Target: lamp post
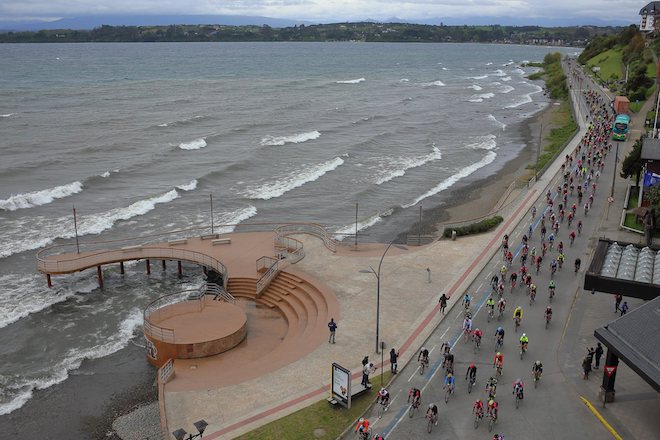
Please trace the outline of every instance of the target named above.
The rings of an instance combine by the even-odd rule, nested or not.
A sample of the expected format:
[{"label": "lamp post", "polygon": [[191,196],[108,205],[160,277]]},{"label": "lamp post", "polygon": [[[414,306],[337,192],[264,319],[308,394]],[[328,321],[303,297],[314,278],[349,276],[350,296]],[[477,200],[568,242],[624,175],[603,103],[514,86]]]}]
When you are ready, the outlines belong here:
[{"label": "lamp post", "polygon": [[381,267],[385,256],[391,247],[393,246],[403,250],[407,250],[407,247],[400,245],[395,245],[393,239],[388,245],[383,253],[379,263],[377,272],[371,265],[368,269],[359,270],[359,272],[364,273],[370,273],[374,274],[377,280],[377,286],[376,309],[376,353],[380,352],[379,338],[379,334],[380,300],[380,281]]},{"label": "lamp post", "polygon": [[[172,432],[172,434],[176,440],[191,440],[199,437],[199,438],[203,437],[203,434],[208,424],[205,420],[202,419],[193,423],[199,434],[191,434],[187,433],[184,429],[180,428]],[[185,436],[188,435],[188,437]]]}]

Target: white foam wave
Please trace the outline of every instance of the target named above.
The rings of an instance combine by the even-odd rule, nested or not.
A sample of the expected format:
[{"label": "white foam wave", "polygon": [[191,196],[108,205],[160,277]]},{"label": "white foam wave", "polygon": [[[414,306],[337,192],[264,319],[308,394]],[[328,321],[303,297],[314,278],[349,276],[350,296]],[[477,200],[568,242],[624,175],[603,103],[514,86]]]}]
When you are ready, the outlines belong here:
[{"label": "white foam wave", "polygon": [[231,212],[222,214],[219,219],[220,224],[228,225],[217,228],[218,233],[228,233],[233,232],[236,226],[242,222],[256,215],[257,213],[257,208],[251,205],[247,205],[249,206]]},{"label": "white foam wave", "polygon": [[484,99],[489,99],[495,96],[494,94],[489,92],[489,93],[480,94],[474,95],[467,101],[471,102],[483,102]]},{"label": "white foam wave", "polygon": [[533,100],[531,96],[540,92],[544,89],[540,86],[534,85],[537,90],[534,91],[529,93],[522,96],[520,100],[512,104],[505,107],[506,108],[516,108],[525,104],[533,102]]},{"label": "white foam wave", "polygon": [[376,185],[380,185],[393,179],[399,177],[404,176],[407,170],[422,166],[432,161],[439,160],[442,158],[441,152],[437,147],[433,146],[433,151],[426,155],[415,157],[401,157],[396,159],[390,158],[386,158],[386,163],[379,167],[385,168],[385,172],[374,182]]},{"label": "white foam wave", "polygon": [[447,71],[448,69],[449,68],[443,67],[442,66],[442,70]]},{"label": "white foam wave", "polygon": [[64,198],[82,191],[83,187],[81,182],[77,181],[71,183],[43,190],[35,191],[23,194],[11,195],[8,199],[0,200],[0,209],[10,211],[44,205],[52,202],[56,199]]},{"label": "white foam wave", "polygon": [[11,385],[18,393],[10,402],[0,405],[0,415],[9,413],[23,406],[32,396],[34,390],[46,389],[67,379],[70,371],[78,369],[85,359],[98,359],[112,354],[124,348],[134,336],[136,331],[143,323],[143,312],[138,308],[133,308],[125,319],[120,322],[116,331],[107,338],[104,343],[88,348],[73,348],[66,351],[65,359],[50,367],[48,372],[44,372],[44,377],[37,379],[26,379],[22,383]]},{"label": "white foam wave", "polygon": [[[376,224],[381,222],[384,218],[392,214],[394,212],[393,208],[388,210],[371,216],[366,219],[357,222],[357,228],[358,232],[362,231]],[[355,234],[356,227],[355,223],[338,228],[335,233],[334,239],[341,241],[346,238],[350,234]]]},{"label": "white foam wave", "polygon": [[110,171],[107,171],[103,173],[99,176],[105,178],[111,177],[109,176],[111,175]]},{"label": "white foam wave", "polygon": [[472,98],[467,100],[470,102],[477,103],[483,102],[483,99],[481,98]]},{"label": "white foam wave", "polygon": [[467,78],[472,79],[479,80],[488,78],[488,75],[480,75],[482,76],[477,76],[469,77]]},{"label": "white foam wave", "polygon": [[403,205],[401,206],[404,208],[412,207],[424,199],[437,194],[449,188],[462,179],[467,177],[479,169],[493,162],[496,157],[496,153],[493,151],[489,151],[481,160],[463,168],[456,173],[441,182],[433,188],[417,198],[411,203]]},{"label": "white foam wave", "polygon": [[207,144],[204,138],[200,138],[187,142],[186,142],[179,144],[179,148],[183,150],[195,150],[203,148],[207,146]]},{"label": "white foam wave", "polygon": [[281,146],[287,143],[301,143],[319,138],[322,134],[318,131],[310,131],[312,132],[301,133],[290,136],[267,136],[262,139],[260,143],[263,146]]},{"label": "white foam wave", "polygon": [[437,80],[432,82],[426,83],[422,83],[422,86],[427,87],[437,86],[442,87],[446,85],[442,82],[443,81]]},{"label": "white foam wave", "polygon": [[334,170],[345,162],[340,156],[317,165],[303,168],[292,172],[284,176],[279,177],[270,182],[250,187],[245,190],[244,195],[251,199],[267,200],[279,197],[286,193],[307,183],[314,181],[318,179],[327,173]]},{"label": "white foam wave", "polygon": [[492,76],[501,77],[507,76],[507,74],[503,71],[501,69],[497,69],[492,75]]},{"label": "white foam wave", "polygon": [[167,123],[161,123],[163,124],[159,124],[156,126],[161,127],[167,127],[170,125]]},{"label": "white foam wave", "polygon": [[501,81],[506,81],[504,82],[511,81],[512,78],[510,76],[506,76],[506,77],[501,78]]},{"label": "white foam wave", "polygon": [[177,188],[184,191],[191,191],[196,189],[198,184],[198,180],[194,179],[193,180],[186,184],[183,184],[176,187]]},{"label": "white foam wave", "polygon": [[525,74],[524,70],[520,69],[521,68],[517,68],[513,70],[512,69],[512,73],[517,73],[515,74],[523,75]]},{"label": "white foam wave", "polygon": [[[75,237],[73,221],[70,215],[54,219],[40,216],[5,221],[3,225],[3,232],[7,238],[0,249],[0,259],[13,254],[36,249],[49,245],[57,238],[71,238]],[[123,220],[125,221],[137,216],[143,215],[152,210],[159,204],[163,204],[177,199],[179,195],[175,188],[165,193],[148,199],[140,200],[126,207],[114,208],[105,212],[77,217],[78,227],[78,235],[98,234],[113,227],[116,222]]]},{"label": "white foam wave", "polygon": [[404,78],[400,79],[400,82],[407,82],[405,83],[409,82],[409,79],[408,78]]},{"label": "white foam wave", "polygon": [[477,142],[466,145],[466,148],[488,150],[492,150],[497,147],[496,136],[491,134],[489,135],[479,137]]},{"label": "white foam wave", "polygon": [[16,113],[9,113],[7,114],[0,114],[0,117],[4,118],[8,118],[14,115]]},{"label": "white foam wave", "polygon": [[479,91],[483,89],[483,88],[478,85],[474,84],[468,87],[469,88],[470,88],[476,91]]},{"label": "white foam wave", "polygon": [[511,92],[511,91],[515,90],[515,88],[511,86],[506,85],[502,87],[502,89],[498,92],[501,93],[506,94]]},{"label": "white foam wave", "polygon": [[503,130],[505,130],[507,125],[503,123],[498,120],[492,114],[488,114],[488,119],[494,122]]},{"label": "white foam wave", "polygon": [[357,84],[366,81],[366,79],[362,77],[362,78],[355,79],[351,80],[346,80],[336,81],[337,84]]}]

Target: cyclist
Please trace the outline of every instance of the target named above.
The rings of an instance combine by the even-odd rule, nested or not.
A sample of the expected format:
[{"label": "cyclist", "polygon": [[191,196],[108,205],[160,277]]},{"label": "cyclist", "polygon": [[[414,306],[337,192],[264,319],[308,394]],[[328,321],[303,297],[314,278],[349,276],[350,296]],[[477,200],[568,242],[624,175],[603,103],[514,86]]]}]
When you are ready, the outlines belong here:
[{"label": "cyclist", "polygon": [[527,333],[523,333],[519,339],[521,348],[522,350],[527,351],[529,340],[526,334]]},{"label": "cyclist", "polygon": [[543,371],[543,366],[540,360],[538,360],[533,364],[532,371],[535,378],[536,378],[538,374],[538,378],[540,378]]},{"label": "cyclist", "polygon": [[495,304],[495,302],[492,296],[490,296],[486,303],[487,306],[490,312],[494,312]]},{"label": "cyclist", "polygon": [[430,418],[434,423],[437,427],[438,421],[438,408],[436,404],[434,403],[430,403],[427,410],[427,418]]},{"label": "cyclist", "polygon": [[444,383],[443,389],[448,387],[451,392],[452,393],[453,393],[455,385],[455,379],[452,373],[448,372],[445,378]]},{"label": "cyclist", "polygon": [[478,346],[479,346],[483,335],[483,332],[478,328],[476,328],[473,332],[473,337]]},{"label": "cyclist", "polygon": [[493,439],[491,440],[504,440],[504,436],[499,434],[494,434]]},{"label": "cyclist", "polygon": [[468,310],[469,310],[471,301],[470,297],[468,293],[465,293],[464,297],[463,298],[463,304],[465,309]]},{"label": "cyclist", "polygon": [[513,388],[513,394],[516,394],[520,396],[520,399],[523,399],[524,395],[523,394],[524,390],[524,386],[523,381],[519,378],[518,378],[514,381]]},{"label": "cyclist", "polygon": [[507,269],[506,265],[503,265],[500,269],[500,273],[502,278],[504,278],[506,274],[508,269]]},{"label": "cyclist", "polygon": [[381,435],[377,434],[375,435],[373,440],[385,440],[385,438]]},{"label": "cyclist", "polygon": [[421,401],[421,391],[417,388],[414,387],[409,390],[408,402],[412,402],[413,407],[418,407]]},{"label": "cyclist", "polygon": [[467,334],[469,334],[471,332],[472,326],[472,321],[470,317],[471,316],[466,316],[463,323],[463,331]]},{"label": "cyclist", "polygon": [[494,358],[494,360],[493,367],[498,368],[502,368],[503,366],[503,361],[504,357],[502,353],[501,352],[497,352]]},{"label": "cyclist", "polygon": [[499,283],[499,278],[497,274],[494,274],[491,280],[491,286],[493,290],[496,290],[497,286]]},{"label": "cyclist", "polygon": [[574,265],[575,267],[575,272],[578,272],[580,269],[581,263],[581,259],[576,257]]},{"label": "cyclist", "polygon": [[494,399],[490,399],[488,402],[488,416],[494,419],[497,419],[498,404],[497,403]]},{"label": "cyclist", "polygon": [[496,329],[495,335],[496,339],[503,341],[503,340],[505,332],[504,328],[500,326]]},{"label": "cyclist", "polygon": [[419,354],[418,355],[418,362],[420,362],[426,365],[428,365],[429,361],[429,350],[424,347],[422,347]]},{"label": "cyclist", "polygon": [[483,418],[483,414],[484,408],[483,403],[481,399],[477,399],[473,405],[473,408],[472,413],[476,415],[479,419]]},{"label": "cyclist", "polygon": [[547,322],[548,322],[551,320],[553,311],[550,305],[548,305],[544,313],[544,316]]},{"label": "cyclist", "polygon": [[377,402],[386,407],[389,405],[390,395],[387,389],[383,387],[378,393],[377,398]]},{"label": "cyclist", "polygon": [[523,311],[522,307],[518,306],[514,310],[513,316],[514,320],[518,320],[519,324],[522,319],[523,313]]},{"label": "cyclist", "polygon": [[558,264],[556,260],[557,259],[553,260],[552,259],[551,266],[551,277],[553,277],[556,272],[558,268]]},{"label": "cyclist", "polygon": [[368,438],[369,432],[369,426],[370,424],[368,420],[363,417],[362,416],[359,420],[357,425],[355,429],[355,432],[359,432],[364,439]]},{"label": "cyclist", "polygon": [[555,280],[553,279],[551,279],[548,286],[550,297],[553,297],[555,292],[556,286]]},{"label": "cyclist", "polygon": [[556,259],[557,262],[559,267],[559,269],[560,271],[562,267],[565,259],[565,256],[563,252],[560,252]]},{"label": "cyclist", "polygon": [[575,231],[571,231],[569,234],[570,245],[572,246],[576,237],[576,235]]},{"label": "cyclist", "polygon": [[558,245],[557,246],[557,250],[559,254],[562,254],[564,249],[564,246],[563,241],[559,241]]},{"label": "cyclist", "polygon": [[531,214],[532,220],[534,219],[537,213],[537,211],[536,206],[533,206],[531,210]]},{"label": "cyclist", "polygon": [[503,296],[498,302],[498,309],[501,315],[504,311],[506,306],[506,302]]},{"label": "cyclist", "polygon": [[475,364],[471,363],[468,368],[466,374],[466,380],[470,379],[470,382],[475,382],[476,380],[476,376],[477,368]]},{"label": "cyclist", "polygon": [[577,225],[578,234],[580,234],[582,229],[582,221],[580,220],[578,220]]},{"label": "cyclist", "polygon": [[497,379],[493,377],[489,377],[491,378],[487,381],[486,387],[486,391],[488,394],[488,399],[494,399],[496,395]]},{"label": "cyclist", "polygon": [[539,271],[542,264],[543,258],[543,256],[538,256],[536,259],[535,266],[536,264],[536,273],[538,274]]},{"label": "cyclist", "polygon": [[529,287],[529,292],[533,299],[534,298],[535,298],[537,290],[537,286],[536,285],[532,283]]},{"label": "cyclist", "polygon": [[517,277],[518,279],[517,271],[516,273],[515,271],[510,274],[511,290],[511,291],[515,288],[517,281]]},{"label": "cyclist", "polygon": [[445,367],[448,373],[453,371],[454,354],[450,352],[445,355]]}]

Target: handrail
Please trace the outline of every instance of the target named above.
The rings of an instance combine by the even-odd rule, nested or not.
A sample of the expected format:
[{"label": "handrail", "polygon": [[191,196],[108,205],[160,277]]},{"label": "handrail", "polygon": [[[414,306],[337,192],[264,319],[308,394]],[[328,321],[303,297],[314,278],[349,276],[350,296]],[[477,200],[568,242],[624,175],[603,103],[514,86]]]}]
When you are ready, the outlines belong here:
[{"label": "handrail", "polygon": [[216,297],[213,299],[220,299],[226,302],[234,304],[236,299],[228,292],[217,284],[213,283],[206,283],[203,287],[203,293],[206,294],[213,295]]},{"label": "handrail", "polygon": [[321,239],[326,247],[332,252],[336,252],[337,246],[336,240],[329,234],[327,229],[322,225],[315,223],[289,223],[276,227],[275,230],[278,237],[287,237],[288,235],[299,234],[306,234],[315,236]]},{"label": "handrail", "polygon": [[143,328],[144,334],[164,342],[175,343],[176,337],[174,329],[161,326],[153,322],[151,318],[155,316],[160,317],[160,313],[165,307],[185,301],[197,301],[201,310],[204,307],[203,296],[195,299],[189,299],[195,295],[193,294],[198,292],[198,289],[188,289],[186,290],[162,296],[153,301],[147,305],[143,312]]}]

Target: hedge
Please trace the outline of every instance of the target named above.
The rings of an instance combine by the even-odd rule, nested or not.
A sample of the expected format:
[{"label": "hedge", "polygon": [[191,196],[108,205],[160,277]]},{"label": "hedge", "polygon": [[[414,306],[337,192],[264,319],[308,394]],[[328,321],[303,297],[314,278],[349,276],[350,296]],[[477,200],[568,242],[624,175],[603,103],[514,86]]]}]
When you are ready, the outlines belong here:
[{"label": "hedge", "polygon": [[444,231],[443,236],[447,238],[451,237],[452,231],[456,231],[456,236],[462,236],[487,232],[496,227],[503,221],[503,217],[498,215],[493,217],[482,220],[481,221],[464,226],[452,228],[446,228]]}]

